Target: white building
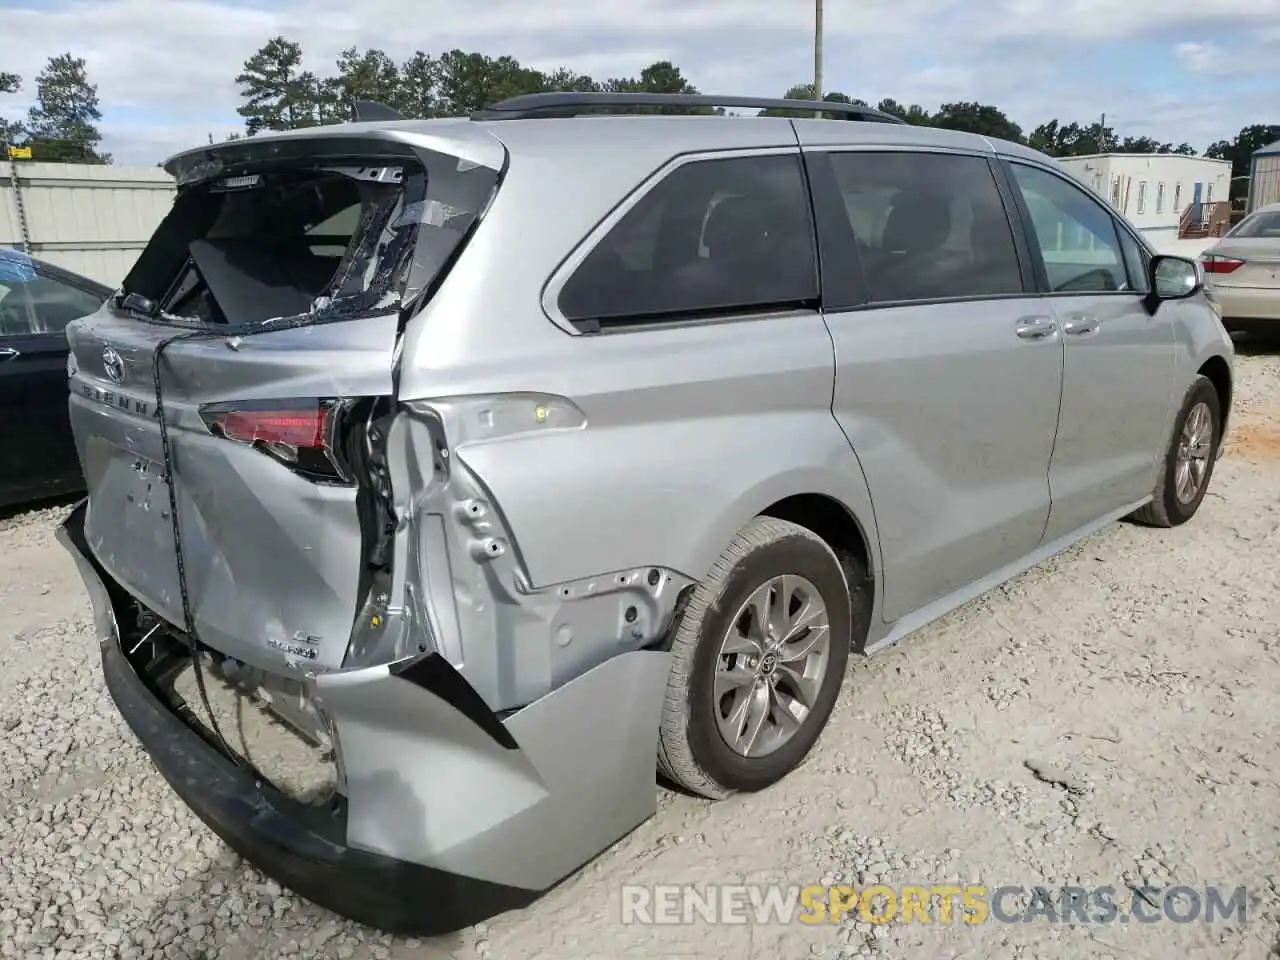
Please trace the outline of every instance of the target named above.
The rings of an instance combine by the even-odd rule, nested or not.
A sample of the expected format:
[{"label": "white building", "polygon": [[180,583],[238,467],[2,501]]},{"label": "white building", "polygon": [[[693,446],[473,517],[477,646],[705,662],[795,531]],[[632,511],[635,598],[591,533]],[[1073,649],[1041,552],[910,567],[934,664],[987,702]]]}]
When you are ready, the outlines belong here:
[{"label": "white building", "polygon": [[1280,201],[1280,140],[1255,152],[1252,157],[1248,206],[1249,211]]},{"label": "white building", "polygon": [[1156,242],[1177,237],[1180,219],[1192,204],[1203,204],[1229,200],[1231,166],[1230,161],[1172,154],[1130,154],[1112,153],[1063,158],[1058,160],[1075,176],[1095,191]]}]

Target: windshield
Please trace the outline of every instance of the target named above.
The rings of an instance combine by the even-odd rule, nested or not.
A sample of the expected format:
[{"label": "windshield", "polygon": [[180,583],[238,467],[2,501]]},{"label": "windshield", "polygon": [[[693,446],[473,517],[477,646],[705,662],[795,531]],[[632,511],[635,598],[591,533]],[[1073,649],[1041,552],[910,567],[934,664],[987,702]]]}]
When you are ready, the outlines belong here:
[{"label": "windshield", "polygon": [[1229,235],[1233,238],[1247,239],[1258,238],[1267,238],[1280,239],[1280,211],[1268,211],[1256,213],[1244,219]]},{"label": "windshield", "polygon": [[407,305],[436,280],[479,216],[496,186],[497,172],[441,154],[432,154],[426,163],[359,165],[280,164],[186,185],[122,287],[116,306],[157,319],[223,325],[307,322],[382,313]]}]

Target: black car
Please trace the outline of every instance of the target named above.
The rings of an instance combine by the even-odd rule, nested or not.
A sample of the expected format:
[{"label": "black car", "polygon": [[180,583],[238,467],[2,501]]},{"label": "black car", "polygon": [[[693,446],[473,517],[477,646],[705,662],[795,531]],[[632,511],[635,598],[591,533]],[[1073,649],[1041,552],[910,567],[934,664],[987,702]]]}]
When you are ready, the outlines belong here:
[{"label": "black car", "polygon": [[66,325],[74,319],[96,311],[113,292],[102,284],[33,258],[17,250],[0,247],[0,508],[84,489],[84,482],[69,424]]}]

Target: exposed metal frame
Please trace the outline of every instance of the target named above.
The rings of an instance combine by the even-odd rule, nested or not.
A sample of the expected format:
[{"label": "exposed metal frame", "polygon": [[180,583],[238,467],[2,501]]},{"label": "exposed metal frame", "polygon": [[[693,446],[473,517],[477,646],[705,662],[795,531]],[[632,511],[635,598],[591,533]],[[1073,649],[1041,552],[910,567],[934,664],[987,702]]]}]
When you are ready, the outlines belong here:
[{"label": "exposed metal frame", "polygon": [[590,113],[641,107],[677,108],[718,107],[791,110],[796,112],[834,114],[845,120],[903,124],[905,120],[870,107],[854,104],[813,100],[796,100],[726,95],[691,94],[570,92],[549,92],[517,96],[501,101],[473,114],[471,119],[481,121],[566,117],[575,117]]}]

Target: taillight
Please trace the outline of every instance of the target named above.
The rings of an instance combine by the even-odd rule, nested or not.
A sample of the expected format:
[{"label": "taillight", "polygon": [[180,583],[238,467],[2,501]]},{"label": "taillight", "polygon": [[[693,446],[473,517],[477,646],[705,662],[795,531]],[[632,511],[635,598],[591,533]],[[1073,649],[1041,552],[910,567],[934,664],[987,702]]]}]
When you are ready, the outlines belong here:
[{"label": "taillight", "polygon": [[1230,274],[1243,265],[1244,261],[1234,258],[1205,254],[1200,258],[1206,273],[1215,274]]},{"label": "taillight", "polygon": [[211,433],[232,441],[254,447],[303,476],[320,481],[349,483],[353,480],[335,439],[342,413],[350,401],[306,398],[296,399],[220,403],[201,406],[200,415]]},{"label": "taillight", "polygon": [[270,444],[281,444],[296,448],[313,449],[322,447],[328,419],[328,411],[322,408],[307,411],[262,411],[232,410],[215,417],[213,421],[226,438],[246,443],[264,442]]}]

